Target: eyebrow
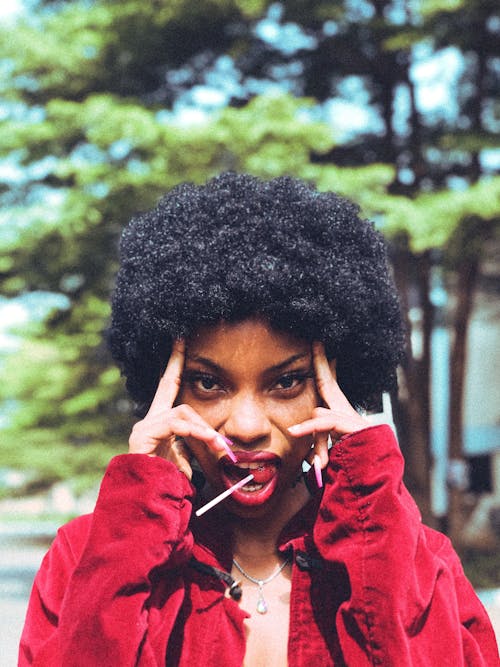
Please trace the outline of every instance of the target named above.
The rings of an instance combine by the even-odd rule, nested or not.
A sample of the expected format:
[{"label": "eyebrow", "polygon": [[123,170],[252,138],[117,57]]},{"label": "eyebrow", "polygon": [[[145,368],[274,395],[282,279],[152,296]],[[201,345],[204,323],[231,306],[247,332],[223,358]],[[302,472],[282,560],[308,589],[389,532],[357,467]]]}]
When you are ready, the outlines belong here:
[{"label": "eyebrow", "polygon": [[[296,362],[310,357],[310,351],[293,355],[281,362],[266,369],[267,373],[277,372]],[[224,369],[216,363],[209,359],[201,356],[192,356],[187,353],[186,360],[202,364],[218,372],[223,372]]]}]

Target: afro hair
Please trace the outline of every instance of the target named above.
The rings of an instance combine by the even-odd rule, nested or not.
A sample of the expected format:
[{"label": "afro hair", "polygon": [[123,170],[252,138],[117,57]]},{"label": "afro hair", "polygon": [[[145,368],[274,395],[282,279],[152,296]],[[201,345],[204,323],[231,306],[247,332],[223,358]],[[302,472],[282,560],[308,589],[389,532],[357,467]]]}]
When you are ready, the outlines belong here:
[{"label": "afro hair", "polygon": [[333,193],[321,193],[300,180],[282,176],[267,182],[246,174],[224,173],[201,186],[184,183],[167,193],[153,210],[134,217],[123,232],[120,248],[122,258],[112,302],[112,317],[108,337],[112,354],[125,375],[129,392],[143,414],[151,401],[170,354],[173,339],[192,334],[198,327],[223,321],[239,321],[252,316],[262,317],[276,330],[288,332],[310,341],[324,341],[328,358],[336,358],[339,384],[355,406],[369,407],[382,391],[395,389],[397,365],[403,357],[404,339],[398,298],[389,271],[384,242],[371,223],[359,217],[358,207]]}]

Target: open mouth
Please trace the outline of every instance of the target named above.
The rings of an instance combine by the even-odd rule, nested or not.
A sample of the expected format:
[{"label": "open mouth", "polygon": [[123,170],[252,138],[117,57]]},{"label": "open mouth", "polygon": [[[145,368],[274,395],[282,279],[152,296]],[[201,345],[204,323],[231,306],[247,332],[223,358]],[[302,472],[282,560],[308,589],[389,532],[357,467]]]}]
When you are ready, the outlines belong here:
[{"label": "open mouth", "polygon": [[228,457],[221,458],[221,473],[224,484],[228,488],[251,473],[255,478],[235,492],[231,497],[236,501],[246,505],[261,504],[271,496],[276,486],[278,478],[278,472],[281,461],[279,457],[265,452],[235,452],[238,462],[233,464]]},{"label": "open mouth", "polygon": [[231,485],[242,479],[251,473],[255,478],[242,488],[247,491],[253,491],[258,490],[268,483],[276,473],[277,465],[263,462],[257,463],[241,463],[239,462],[235,464],[223,465],[224,474],[231,480]]}]

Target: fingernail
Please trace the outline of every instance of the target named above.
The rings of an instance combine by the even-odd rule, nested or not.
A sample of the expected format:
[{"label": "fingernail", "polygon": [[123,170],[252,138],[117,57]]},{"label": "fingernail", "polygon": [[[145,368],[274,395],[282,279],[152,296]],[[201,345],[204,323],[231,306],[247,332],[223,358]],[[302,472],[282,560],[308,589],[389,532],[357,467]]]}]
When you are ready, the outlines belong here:
[{"label": "fingernail", "polygon": [[233,463],[237,462],[237,459],[235,455],[229,446],[228,442],[226,441],[227,439],[223,436],[219,434],[217,434],[215,438],[216,443],[225,450],[225,451]]},{"label": "fingernail", "polygon": [[315,454],[313,458],[313,465],[317,484],[319,488],[323,488],[323,481],[322,476],[321,463],[319,455]]},{"label": "fingernail", "polygon": [[288,427],[288,431],[293,434],[300,432],[300,425],[294,425],[290,427]]}]

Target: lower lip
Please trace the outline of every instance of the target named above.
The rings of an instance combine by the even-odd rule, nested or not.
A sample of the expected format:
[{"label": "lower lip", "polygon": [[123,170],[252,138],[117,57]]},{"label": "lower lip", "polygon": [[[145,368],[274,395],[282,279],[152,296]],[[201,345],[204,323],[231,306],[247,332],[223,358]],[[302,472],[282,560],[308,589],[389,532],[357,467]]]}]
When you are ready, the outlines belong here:
[{"label": "lower lip", "polygon": [[[255,490],[246,490],[246,487],[252,488],[255,484],[252,480],[248,485],[233,492],[231,496],[231,499],[241,505],[248,506],[256,506],[265,503],[273,494],[276,488],[278,481],[278,471],[276,470],[272,478],[260,488]],[[234,483],[234,479],[230,479],[223,472],[222,476],[224,484],[227,488],[231,487]]]}]

